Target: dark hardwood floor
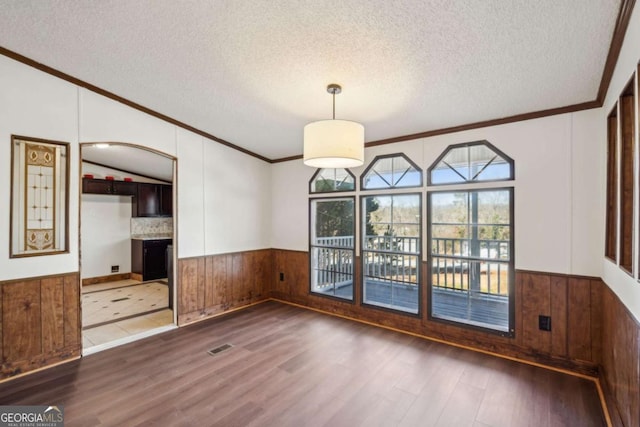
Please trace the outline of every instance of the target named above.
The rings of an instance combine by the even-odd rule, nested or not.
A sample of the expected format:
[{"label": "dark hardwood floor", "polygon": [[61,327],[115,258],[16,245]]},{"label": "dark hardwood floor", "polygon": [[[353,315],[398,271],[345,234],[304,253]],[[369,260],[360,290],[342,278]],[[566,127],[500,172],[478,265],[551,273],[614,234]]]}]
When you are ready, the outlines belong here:
[{"label": "dark hardwood floor", "polygon": [[[89,356],[73,362],[0,384],[0,404],[64,405],[66,426],[110,425],[115,426],[155,425],[210,426],[540,426],[598,426],[606,425],[595,384],[589,380],[458,348],[275,302],[267,302],[240,311]],[[211,357],[206,351],[227,343],[234,346]]]}]

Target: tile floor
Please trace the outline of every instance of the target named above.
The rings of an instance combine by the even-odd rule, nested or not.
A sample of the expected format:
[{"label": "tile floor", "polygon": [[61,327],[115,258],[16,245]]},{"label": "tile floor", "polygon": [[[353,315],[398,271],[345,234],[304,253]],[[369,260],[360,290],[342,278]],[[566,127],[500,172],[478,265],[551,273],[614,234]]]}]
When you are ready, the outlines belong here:
[{"label": "tile floor", "polygon": [[136,315],[140,315],[168,307],[168,287],[166,282],[154,281],[107,289],[97,290],[83,289],[82,301],[83,305],[83,328],[87,329],[117,320],[122,320]]},{"label": "tile floor", "polygon": [[[157,328],[173,325],[173,311],[167,308],[162,310],[98,326],[85,329],[86,325],[96,324],[108,319],[109,315],[121,311],[123,301],[112,303],[112,299],[129,295],[126,303],[139,300],[138,296],[146,294],[146,298],[162,301],[162,305],[166,306],[168,301],[166,285],[155,285],[151,287],[141,286],[130,286],[142,283],[134,280],[121,280],[121,281],[85,286],[83,290],[82,310],[83,316],[83,346],[84,350],[148,331]],[[131,304],[127,304],[129,312],[134,313],[135,311]],[[141,307],[141,311],[148,311],[150,307]],[[115,291],[99,292],[95,291],[103,291],[112,289]]]}]

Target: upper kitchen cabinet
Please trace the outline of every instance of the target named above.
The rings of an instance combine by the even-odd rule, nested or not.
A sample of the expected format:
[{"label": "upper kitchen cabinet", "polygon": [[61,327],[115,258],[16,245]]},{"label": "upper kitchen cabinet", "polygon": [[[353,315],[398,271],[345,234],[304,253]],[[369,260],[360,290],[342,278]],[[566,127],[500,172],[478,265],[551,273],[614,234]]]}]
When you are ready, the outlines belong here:
[{"label": "upper kitchen cabinet", "polygon": [[99,179],[83,178],[82,185],[82,189],[83,193],[129,196],[137,196],[137,183],[131,182]]},{"label": "upper kitchen cabinet", "polygon": [[165,216],[172,217],[173,200],[173,185],[160,185],[161,189],[161,199],[160,212],[160,216]]},{"label": "upper kitchen cabinet", "polygon": [[133,217],[160,217],[158,216],[168,217],[172,216],[172,185],[144,183],[137,183],[137,196],[133,206]]}]

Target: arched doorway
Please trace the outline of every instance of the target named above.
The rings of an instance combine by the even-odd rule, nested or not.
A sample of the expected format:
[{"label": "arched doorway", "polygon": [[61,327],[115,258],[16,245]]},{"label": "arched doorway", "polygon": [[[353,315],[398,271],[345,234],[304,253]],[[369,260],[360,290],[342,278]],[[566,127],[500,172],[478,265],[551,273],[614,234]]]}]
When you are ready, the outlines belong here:
[{"label": "arched doorway", "polygon": [[176,327],[174,275],[176,222],[175,207],[177,185],[176,178],[176,157],[136,144],[112,142],[81,143],[80,242],[80,271],[82,287],[81,303],[82,307],[83,351],[84,355],[136,340]]}]

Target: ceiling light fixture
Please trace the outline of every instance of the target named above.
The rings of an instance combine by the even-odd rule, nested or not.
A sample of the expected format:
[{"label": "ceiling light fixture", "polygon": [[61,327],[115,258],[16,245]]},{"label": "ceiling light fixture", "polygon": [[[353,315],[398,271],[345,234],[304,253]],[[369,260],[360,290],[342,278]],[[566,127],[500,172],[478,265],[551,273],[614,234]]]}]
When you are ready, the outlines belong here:
[{"label": "ceiling light fixture", "polygon": [[351,121],[335,119],[335,95],[341,93],[341,86],[337,84],[329,84],[326,91],[333,95],[333,119],[316,121],[308,124],[304,127],[304,150],[303,160],[305,165],[317,168],[345,168],[361,166],[364,161],[364,128],[362,124]]}]

